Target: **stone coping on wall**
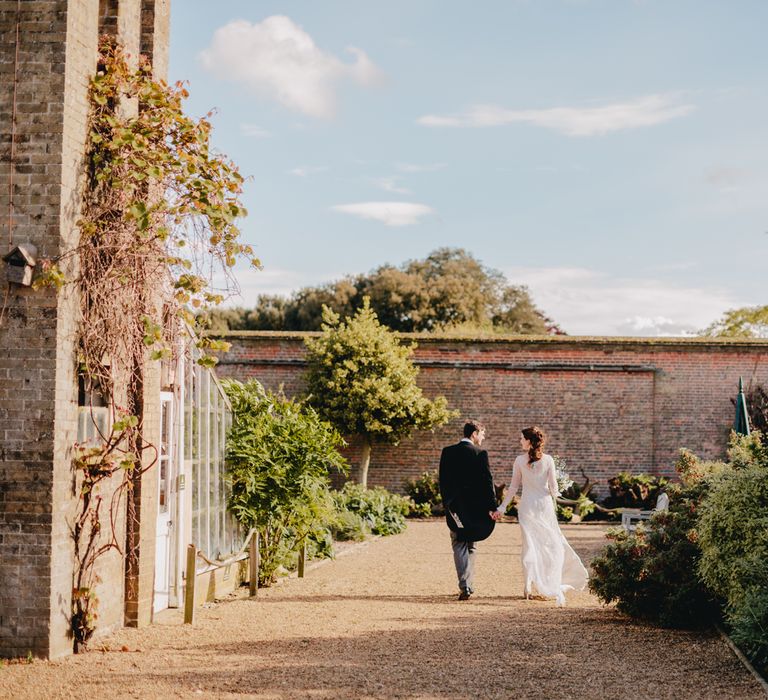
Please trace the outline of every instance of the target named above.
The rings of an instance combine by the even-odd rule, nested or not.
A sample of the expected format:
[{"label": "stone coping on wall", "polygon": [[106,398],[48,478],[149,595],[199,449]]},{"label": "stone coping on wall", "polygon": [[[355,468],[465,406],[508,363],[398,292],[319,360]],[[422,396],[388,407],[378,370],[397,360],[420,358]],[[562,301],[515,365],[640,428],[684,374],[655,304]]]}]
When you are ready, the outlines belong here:
[{"label": "stone coping on wall", "polygon": [[[645,337],[623,336],[576,336],[522,335],[465,335],[414,333],[398,333],[398,337],[423,344],[430,343],[461,343],[499,345],[508,344],[537,345],[568,345],[618,347],[633,346],[647,348],[656,346],[664,348],[689,349],[700,349],[708,347],[722,349],[732,348],[741,350],[752,349],[759,351],[768,351],[768,339],[689,337]],[[226,331],[207,334],[214,337],[249,340],[302,340],[308,337],[317,337],[322,334],[317,331]]]}]

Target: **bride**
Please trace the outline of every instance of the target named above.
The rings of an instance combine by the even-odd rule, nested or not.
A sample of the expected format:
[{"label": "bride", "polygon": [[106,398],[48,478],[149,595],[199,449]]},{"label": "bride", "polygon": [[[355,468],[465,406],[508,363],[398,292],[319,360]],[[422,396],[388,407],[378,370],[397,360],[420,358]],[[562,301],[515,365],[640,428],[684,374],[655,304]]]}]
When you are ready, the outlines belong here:
[{"label": "bride", "polygon": [[569,590],[582,590],[587,583],[588,573],[578,556],[567,542],[559,527],[556,516],[554,500],[558,494],[554,460],[550,455],[542,453],[546,435],[536,426],[522,429],[520,445],[526,452],[515,459],[509,492],[497,511],[502,515],[522,484],[522,495],[517,505],[518,517],[522,534],[522,565],[524,577],[524,597],[529,598],[535,588],[536,592],[543,596],[556,599],[558,606],[565,605],[565,592]]}]

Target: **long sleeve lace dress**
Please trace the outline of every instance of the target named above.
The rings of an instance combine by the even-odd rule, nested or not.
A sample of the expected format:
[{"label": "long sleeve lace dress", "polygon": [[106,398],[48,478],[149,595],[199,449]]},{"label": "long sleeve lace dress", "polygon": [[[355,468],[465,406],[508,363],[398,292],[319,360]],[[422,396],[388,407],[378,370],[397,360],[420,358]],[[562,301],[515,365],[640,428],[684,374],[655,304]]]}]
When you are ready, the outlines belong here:
[{"label": "long sleeve lace dress", "polygon": [[498,510],[503,513],[522,484],[522,493],[517,509],[522,535],[522,563],[525,591],[528,595],[535,591],[546,597],[555,598],[559,607],[565,604],[565,592],[571,590],[582,590],[588,581],[588,572],[562,533],[558,524],[553,500],[558,494],[554,460],[550,455],[544,454],[541,459],[529,464],[527,455],[519,455],[514,462],[512,479],[508,494]]}]

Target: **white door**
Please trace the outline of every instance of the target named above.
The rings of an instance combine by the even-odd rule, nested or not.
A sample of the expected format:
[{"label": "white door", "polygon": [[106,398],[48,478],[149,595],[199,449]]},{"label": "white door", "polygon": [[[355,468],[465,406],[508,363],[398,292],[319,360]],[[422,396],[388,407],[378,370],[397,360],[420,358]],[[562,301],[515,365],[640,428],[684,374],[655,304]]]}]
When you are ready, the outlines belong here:
[{"label": "white door", "polygon": [[173,524],[171,502],[172,493],[171,486],[173,477],[174,419],[173,411],[174,403],[173,393],[161,392],[161,422],[159,454],[157,467],[158,485],[158,510],[156,530],[156,550],[153,610],[158,611],[169,607],[170,577],[172,563],[171,530]]}]

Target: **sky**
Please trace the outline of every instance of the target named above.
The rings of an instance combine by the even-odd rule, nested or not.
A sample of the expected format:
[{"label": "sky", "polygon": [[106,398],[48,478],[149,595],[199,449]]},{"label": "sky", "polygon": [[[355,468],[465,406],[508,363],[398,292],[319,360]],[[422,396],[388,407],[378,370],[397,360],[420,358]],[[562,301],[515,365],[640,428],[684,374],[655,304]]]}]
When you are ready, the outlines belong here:
[{"label": "sky", "polygon": [[765,272],[768,262],[768,56],[765,43],[768,3],[763,0],[431,0],[172,1],[170,80],[189,81],[188,113],[200,117],[213,108],[214,147],[234,160],[247,180],[243,200],[249,214],[240,227],[263,264],[263,270],[236,269],[241,294],[228,302],[252,308],[259,293],[281,294],[426,256],[439,247],[461,247],[514,284],[526,284],[536,305],[571,335],[685,336],[706,327],[728,309],[768,303]]}]

